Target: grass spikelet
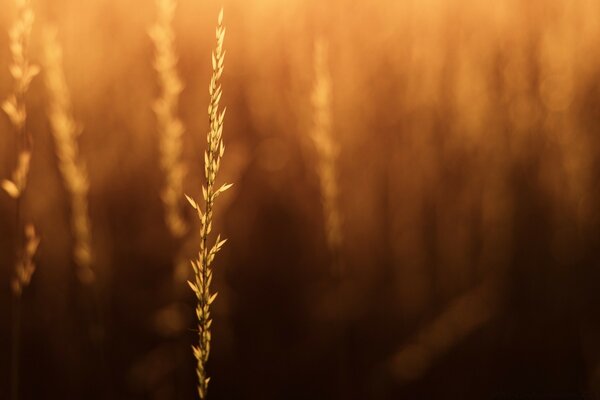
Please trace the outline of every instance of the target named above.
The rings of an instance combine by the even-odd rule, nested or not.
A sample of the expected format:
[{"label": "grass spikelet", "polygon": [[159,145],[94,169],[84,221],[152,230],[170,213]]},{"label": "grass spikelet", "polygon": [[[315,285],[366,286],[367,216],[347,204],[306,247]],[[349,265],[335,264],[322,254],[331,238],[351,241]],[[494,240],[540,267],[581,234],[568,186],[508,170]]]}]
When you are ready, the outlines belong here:
[{"label": "grass spikelet", "polygon": [[223,49],[225,30],[223,23],[223,9],[219,14],[216,32],[216,48],[212,54],[212,75],[209,87],[210,103],[208,108],[209,122],[209,130],[207,136],[208,147],[204,155],[206,185],[202,187],[204,208],[190,197],[186,196],[189,202],[197,212],[201,222],[200,235],[200,251],[197,259],[191,262],[194,272],[194,282],[188,282],[198,301],[196,311],[198,322],[198,344],[191,347],[197,362],[198,391],[200,399],[205,399],[210,378],[208,377],[205,369],[210,351],[211,333],[210,329],[211,325],[210,307],[218,293],[211,293],[212,270],[211,266],[215,256],[225,243],[218,234],[214,244],[210,246],[208,242],[212,227],[214,202],[219,195],[232,186],[226,183],[217,189],[215,185],[216,177],[220,167],[220,163],[225,148],[222,139],[223,125],[225,110],[219,112],[219,105],[222,94],[220,79],[223,73],[225,53]]},{"label": "grass spikelet", "polygon": [[32,144],[32,138],[26,127],[27,115],[25,98],[32,80],[40,71],[39,66],[30,63],[28,56],[29,41],[34,20],[34,14],[29,2],[25,0],[16,0],[18,16],[9,33],[12,60],[9,69],[14,82],[14,89],[12,94],[2,103],[1,107],[8,117],[17,135],[17,164],[10,179],[3,180],[1,186],[8,195],[16,200],[16,227],[18,247],[12,288],[13,296],[20,298],[24,287],[28,285],[35,269],[32,261],[39,242],[33,225],[29,224],[22,230],[21,199],[26,187],[30,165]]},{"label": "grass spikelet", "polygon": [[30,37],[35,17],[33,10],[28,0],[16,0],[17,17],[9,32],[9,42],[11,58],[9,69],[13,82],[13,91],[0,106],[9,119],[17,136],[16,141],[16,151],[17,161],[11,179],[5,179],[0,183],[0,187],[16,202],[15,227],[17,246],[17,253],[11,285],[11,289],[13,297],[11,377],[11,399],[16,400],[19,396],[19,376],[21,308],[21,298],[24,288],[29,285],[35,269],[33,260],[40,241],[32,224],[24,224],[21,211],[21,200],[27,185],[27,179],[29,172],[33,139],[27,129],[27,111],[25,98],[32,80],[40,73],[40,67],[29,62],[28,54]]},{"label": "grass spikelet", "polygon": [[327,242],[334,259],[334,273],[341,274],[341,262],[339,258],[339,254],[342,241],[340,214],[338,206],[338,195],[337,170],[336,166],[339,149],[332,132],[331,109],[331,79],[327,63],[327,44],[320,38],[315,44],[314,55],[315,81],[313,89],[312,98],[314,117],[314,123],[311,135],[317,151],[318,159],[318,171],[320,180],[325,221]]},{"label": "grass spikelet", "polygon": [[81,159],[78,143],[78,138],[82,131],[73,118],[70,94],[65,79],[62,62],[62,49],[58,41],[56,29],[48,29],[44,32],[43,55],[45,84],[48,92],[49,100],[48,116],[57,154],[59,169],[61,173],[65,188],[70,197],[71,213],[71,227],[74,241],[73,252],[73,257],[77,267],[77,274],[79,279],[82,283],[91,284],[95,279],[95,274],[92,268],[91,225],[88,209],[88,201],[89,181],[87,171]]},{"label": "grass spikelet", "polygon": [[160,164],[165,176],[165,181],[161,196],[164,204],[166,223],[172,235],[179,238],[187,231],[187,225],[182,214],[183,182],[186,169],[182,159],[182,137],[184,130],[184,126],[177,114],[179,97],[183,89],[183,85],[176,68],[178,59],[174,43],[174,35],[172,24],[176,4],[176,0],[156,0],[157,20],[149,33],[155,48],[155,54],[154,67],[157,74],[160,90],[160,95],[156,100],[153,107],[157,120],[159,135]]},{"label": "grass spikelet", "polygon": [[26,186],[31,155],[32,139],[26,128],[27,115],[25,97],[31,82],[35,76],[39,74],[40,70],[39,66],[30,63],[28,56],[29,41],[34,20],[34,13],[28,0],[16,0],[18,18],[9,30],[10,50],[12,59],[9,69],[14,82],[14,89],[12,94],[2,103],[1,108],[5,112],[18,136],[17,141],[17,164],[10,180],[2,180],[1,187],[14,199],[20,199]]},{"label": "grass spikelet", "polygon": [[31,278],[35,270],[35,265],[33,260],[40,242],[39,236],[37,234],[35,228],[32,224],[27,224],[24,229],[25,245],[23,249],[22,256],[18,261],[15,270],[15,274],[12,281],[12,290],[15,295],[20,297],[24,288],[28,286],[31,280]]}]

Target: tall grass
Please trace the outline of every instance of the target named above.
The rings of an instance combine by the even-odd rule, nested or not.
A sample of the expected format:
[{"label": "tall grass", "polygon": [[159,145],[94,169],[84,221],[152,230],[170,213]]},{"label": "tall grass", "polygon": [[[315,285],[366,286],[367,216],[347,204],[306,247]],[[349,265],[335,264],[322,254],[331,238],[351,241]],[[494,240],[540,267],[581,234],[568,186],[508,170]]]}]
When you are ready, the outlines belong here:
[{"label": "tall grass", "polygon": [[161,195],[164,205],[166,223],[172,235],[179,238],[187,231],[187,225],[182,215],[181,202],[183,198],[183,182],[186,170],[185,166],[182,160],[182,137],[184,130],[184,126],[178,115],[178,109],[179,97],[183,89],[183,84],[176,68],[178,59],[174,43],[174,34],[172,23],[176,4],[176,0],[156,0],[157,19],[149,33],[155,48],[154,68],[157,74],[160,90],[160,95],[156,100],[153,107],[157,119],[159,135],[160,164],[165,176],[165,180]]},{"label": "tall grass", "polygon": [[329,248],[333,258],[333,273],[338,275],[343,271],[340,256],[340,249],[342,242],[341,222],[338,201],[337,160],[339,152],[338,145],[334,137],[332,127],[331,96],[332,98],[331,78],[328,66],[328,46],[324,39],[319,39],[315,42],[314,53],[314,68],[315,78],[312,96],[312,101],[314,117],[314,124],[311,134],[318,156],[318,172],[320,181],[322,200],[326,231],[326,236]]},{"label": "tall grass", "polygon": [[21,200],[26,187],[30,164],[33,141],[32,137],[27,129],[27,111],[25,98],[32,80],[40,71],[40,67],[29,62],[28,54],[30,37],[35,17],[33,10],[28,0],[16,0],[17,18],[9,31],[9,41],[12,60],[9,68],[13,81],[13,93],[2,103],[1,107],[8,117],[17,136],[16,141],[17,164],[10,179],[3,180],[1,186],[8,195],[16,201],[15,221],[15,233],[17,240],[17,252],[14,273],[11,286],[13,297],[12,339],[11,392],[12,399],[17,399],[19,395],[19,375],[21,308],[21,298],[23,290],[30,282],[35,269],[33,259],[37,250],[40,240],[33,225],[23,221]]},{"label": "tall grass", "polygon": [[209,130],[207,136],[208,147],[204,155],[204,166],[206,185],[202,188],[204,203],[204,208],[188,196],[188,201],[197,211],[201,222],[200,235],[200,251],[197,259],[192,262],[194,273],[194,282],[188,282],[198,301],[196,311],[198,322],[198,345],[192,346],[193,354],[197,361],[198,392],[200,398],[205,400],[210,379],[207,375],[206,366],[210,352],[211,334],[211,324],[210,307],[218,293],[211,293],[212,270],[211,266],[215,256],[225,243],[218,234],[215,244],[210,246],[208,241],[212,228],[214,201],[219,195],[231,187],[231,184],[224,184],[217,189],[215,185],[216,177],[220,167],[220,162],[225,149],[222,137],[225,109],[219,112],[219,107],[222,91],[220,81],[223,71],[225,53],[223,49],[225,30],[223,23],[223,10],[221,10],[218,17],[218,25],[216,31],[216,48],[212,54],[212,76],[209,87],[210,103],[208,108],[209,122]]},{"label": "tall grass", "polygon": [[88,203],[89,181],[87,171],[80,154],[78,140],[83,129],[74,121],[69,90],[67,86],[62,63],[62,49],[57,39],[56,30],[51,28],[44,31],[43,53],[45,82],[49,97],[48,114],[51,130],[54,140],[60,170],[65,188],[70,197],[71,213],[71,227],[74,241],[73,252],[73,257],[78,269],[77,274],[80,281],[87,284],[92,283],[95,279],[95,274],[92,268],[91,231],[91,223],[88,210]]}]

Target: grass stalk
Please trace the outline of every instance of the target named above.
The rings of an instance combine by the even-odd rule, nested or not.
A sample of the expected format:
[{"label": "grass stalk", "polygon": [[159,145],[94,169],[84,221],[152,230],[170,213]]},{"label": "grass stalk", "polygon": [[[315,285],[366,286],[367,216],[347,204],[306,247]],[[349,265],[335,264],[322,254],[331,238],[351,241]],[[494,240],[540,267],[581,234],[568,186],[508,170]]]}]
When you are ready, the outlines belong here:
[{"label": "grass stalk", "polygon": [[182,237],[187,230],[187,225],[182,214],[181,202],[183,198],[183,184],[186,168],[182,160],[182,155],[184,126],[178,115],[179,97],[183,89],[183,84],[177,70],[178,58],[174,42],[175,36],[172,25],[176,4],[176,0],[156,0],[157,19],[149,33],[155,48],[154,67],[156,71],[158,80],[160,93],[153,106],[157,120],[159,135],[160,164],[165,176],[165,180],[161,195],[165,210],[165,219],[167,226],[174,237]]},{"label": "grass stalk", "polygon": [[38,66],[29,62],[28,54],[30,37],[35,17],[33,10],[28,0],[15,0],[17,12],[17,17],[9,31],[9,42],[11,57],[11,62],[9,68],[13,81],[13,92],[0,106],[8,118],[17,136],[16,141],[17,162],[10,179],[5,179],[0,182],[0,186],[9,196],[15,200],[15,215],[16,259],[11,286],[13,301],[12,330],[11,391],[11,398],[15,400],[19,399],[20,359],[21,303],[23,289],[28,286],[35,269],[33,259],[39,244],[39,239],[32,224],[25,224],[22,217],[22,196],[26,188],[30,165],[33,142],[32,137],[27,129],[27,114],[25,98],[32,80],[40,71]]},{"label": "grass stalk", "polygon": [[312,101],[314,117],[314,123],[311,135],[318,155],[318,171],[320,182],[327,243],[333,258],[332,271],[334,275],[340,276],[343,271],[340,254],[342,242],[342,236],[340,214],[338,203],[337,159],[339,152],[339,147],[333,135],[332,125],[331,98],[331,77],[329,72],[327,55],[328,49],[327,44],[322,38],[315,42],[314,55],[314,64],[315,80],[312,95]]},{"label": "grass stalk", "polygon": [[81,159],[78,142],[82,130],[75,121],[73,115],[70,95],[63,70],[62,57],[62,49],[57,39],[57,33],[55,29],[45,29],[43,47],[44,73],[45,82],[49,98],[49,106],[48,115],[59,167],[65,188],[70,198],[71,214],[71,228],[74,242],[73,249],[73,258],[77,267],[77,275],[80,281],[85,284],[92,284],[95,280],[95,274],[92,268],[93,259],[91,245],[91,224],[88,208],[88,202],[89,182],[87,170]]},{"label": "grass stalk", "polygon": [[204,167],[206,184],[202,189],[204,202],[203,207],[191,198],[186,196],[191,205],[197,212],[201,222],[200,235],[200,247],[198,258],[192,262],[194,273],[194,281],[187,282],[197,297],[196,315],[198,322],[198,344],[192,346],[193,354],[197,361],[198,392],[200,399],[205,400],[210,379],[207,375],[206,366],[210,351],[212,320],[210,314],[210,307],[218,293],[211,293],[212,270],[211,266],[215,256],[226,242],[218,235],[214,244],[209,246],[209,236],[212,230],[214,202],[217,197],[231,187],[231,184],[224,184],[217,189],[215,185],[216,177],[220,167],[220,162],[225,149],[222,137],[225,109],[220,112],[219,107],[222,91],[220,81],[223,71],[225,53],[223,49],[225,30],[223,23],[223,10],[221,10],[218,19],[218,25],[216,29],[216,47],[212,54],[212,75],[209,87],[210,103],[208,108],[209,124],[209,130],[207,136],[208,147],[204,155]]},{"label": "grass stalk", "polygon": [[[70,202],[70,224],[73,240],[72,257],[75,264],[76,277],[81,284],[82,289],[79,293],[79,300],[82,302],[91,346],[95,353],[99,370],[106,376],[107,368],[105,357],[105,322],[103,316],[100,287],[94,265],[94,254],[92,248],[92,224],[89,209],[89,176],[81,154],[78,141],[83,131],[79,123],[75,120],[70,92],[66,80],[63,64],[63,51],[55,28],[49,27],[44,30],[42,51],[44,68],[44,79],[48,97],[48,115],[61,177]],[[111,383],[105,380],[97,383],[103,392],[110,394]]]}]

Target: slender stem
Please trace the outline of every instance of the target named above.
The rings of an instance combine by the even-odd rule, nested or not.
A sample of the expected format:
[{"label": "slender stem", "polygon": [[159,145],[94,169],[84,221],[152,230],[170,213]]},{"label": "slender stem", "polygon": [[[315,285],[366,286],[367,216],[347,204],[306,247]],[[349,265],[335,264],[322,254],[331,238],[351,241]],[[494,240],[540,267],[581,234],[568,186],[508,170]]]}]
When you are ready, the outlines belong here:
[{"label": "slender stem", "polygon": [[18,400],[19,396],[19,380],[20,358],[20,342],[21,320],[21,299],[20,295],[14,294],[13,299],[12,333],[12,347],[11,370],[12,371],[11,378],[11,400]]},{"label": "slender stem", "polygon": [[[20,359],[20,342],[21,320],[21,293],[13,290],[13,305],[12,328],[12,347],[11,370],[11,400],[18,400],[19,396],[19,381]],[[21,192],[16,199],[15,220],[16,256],[14,264],[15,268],[21,257],[21,253],[23,245],[21,213]],[[18,157],[21,153],[23,145],[23,140],[24,126],[18,133],[16,144],[16,153]],[[15,279],[16,269],[13,272],[13,279]]]},{"label": "slender stem", "polygon": [[[11,369],[12,373],[11,398],[13,400],[18,400],[19,395],[20,343],[21,319],[21,294],[13,292],[13,304],[12,327],[12,356]],[[20,224],[21,226],[20,214],[21,202],[19,197],[16,201],[16,215],[17,247],[17,261],[18,259],[21,247],[21,243]]]}]

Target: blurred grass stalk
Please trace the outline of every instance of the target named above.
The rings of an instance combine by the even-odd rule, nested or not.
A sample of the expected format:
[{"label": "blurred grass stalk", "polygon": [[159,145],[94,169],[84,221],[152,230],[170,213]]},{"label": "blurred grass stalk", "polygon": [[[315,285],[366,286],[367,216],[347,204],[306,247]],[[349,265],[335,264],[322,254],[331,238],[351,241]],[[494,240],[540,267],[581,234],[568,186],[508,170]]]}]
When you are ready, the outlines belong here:
[{"label": "blurred grass stalk", "polygon": [[82,131],[73,117],[70,95],[66,82],[62,62],[62,49],[58,41],[56,29],[50,27],[44,31],[43,55],[45,72],[45,82],[49,97],[49,109],[48,114],[51,130],[54,140],[59,169],[61,173],[65,188],[70,197],[71,207],[71,227],[74,241],[73,252],[73,257],[77,267],[77,275],[80,281],[85,284],[92,284],[95,280],[95,274],[92,268],[93,257],[91,247],[91,223],[88,208],[89,181],[87,171],[81,158],[77,140]]},{"label": "blurred grass stalk", "polygon": [[497,314],[499,289],[496,275],[490,274],[482,283],[451,302],[433,321],[422,328],[391,358],[390,369],[393,376],[399,383],[409,383],[422,377],[435,363],[452,349],[490,321]]},{"label": "blurred grass stalk", "polygon": [[9,43],[12,60],[9,69],[14,82],[14,91],[1,105],[2,110],[6,113],[17,135],[16,144],[17,165],[10,180],[3,180],[1,186],[7,194],[16,201],[15,223],[16,231],[17,252],[14,274],[11,284],[13,299],[12,334],[11,385],[11,399],[16,400],[19,396],[19,375],[21,308],[21,297],[24,288],[28,286],[35,270],[33,259],[39,245],[40,240],[33,225],[22,220],[21,199],[26,187],[30,164],[33,141],[32,137],[27,130],[27,114],[25,98],[32,80],[40,71],[39,66],[30,63],[28,57],[29,43],[35,16],[28,0],[16,0],[17,18],[9,31]]},{"label": "blurred grass stalk", "polygon": [[217,293],[211,294],[210,287],[212,279],[212,271],[211,266],[215,256],[225,243],[218,235],[213,246],[209,250],[208,238],[212,228],[214,202],[217,197],[231,187],[231,184],[224,184],[216,190],[215,181],[225,149],[222,139],[223,125],[226,108],[219,112],[219,105],[222,94],[220,79],[223,73],[225,52],[223,46],[225,31],[223,24],[223,10],[221,9],[218,18],[218,25],[216,29],[216,48],[212,54],[212,75],[209,87],[210,103],[208,108],[209,122],[209,130],[207,136],[208,147],[204,155],[204,165],[206,184],[202,189],[204,201],[204,210],[191,197],[186,198],[197,212],[201,222],[200,235],[200,250],[197,260],[191,261],[194,272],[194,282],[187,281],[189,285],[194,292],[198,301],[196,309],[196,313],[198,320],[198,346],[192,346],[193,354],[197,361],[198,392],[200,399],[205,399],[207,395],[207,390],[210,379],[205,371],[210,351],[211,333],[210,329],[212,322],[210,315],[210,305],[215,300]]},{"label": "blurred grass stalk", "polygon": [[158,125],[159,137],[160,164],[165,176],[165,180],[161,195],[165,210],[165,220],[171,234],[177,238],[183,236],[187,230],[187,225],[182,214],[181,202],[184,197],[183,184],[186,168],[182,160],[182,136],[184,132],[184,126],[178,115],[178,109],[179,97],[183,89],[183,84],[177,70],[178,58],[174,43],[175,36],[172,25],[176,6],[176,0],[156,0],[157,18],[154,26],[150,29],[149,33],[155,48],[154,67],[156,71],[160,90],[160,94],[153,106]]},{"label": "blurred grass stalk", "polygon": [[318,156],[318,172],[320,181],[327,242],[333,259],[332,266],[332,271],[334,275],[340,276],[343,271],[340,255],[342,239],[340,215],[338,203],[337,159],[339,154],[339,147],[333,135],[332,128],[331,104],[332,90],[331,77],[328,66],[328,45],[324,39],[320,38],[315,42],[314,53],[314,66],[315,80],[312,95],[312,101],[314,117],[314,123],[311,134]]},{"label": "blurred grass stalk", "polygon": [[[160,164],[164,178],[161,196],[163,202],[165,223],[172,237],[179,240],[188,232],[188,223],[185,221],[181,203],[184,198],[183,185],[187,168],[182,159],[184,124],[178,116],[179,98],[184,86],[177,70],[178,57],[175,45],[175,34],[173,26],[174,13],[177,6],[177,0],[155,0],[156,20],[148,33],[153,44],[155,53],[153,66],[156,72],[159,94],[155,100],[152,107],[156,117],[159,140]],[[174,281],[178,287],[189,278],[189,255],[185,251],[183,244],[174,259]]]}]

